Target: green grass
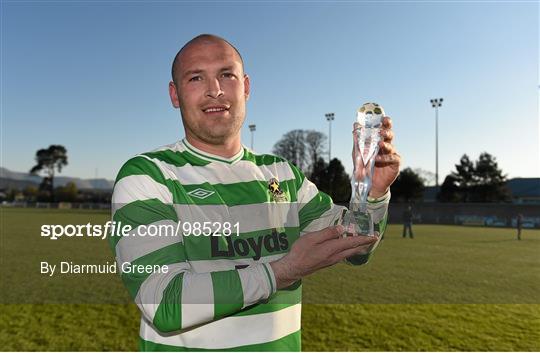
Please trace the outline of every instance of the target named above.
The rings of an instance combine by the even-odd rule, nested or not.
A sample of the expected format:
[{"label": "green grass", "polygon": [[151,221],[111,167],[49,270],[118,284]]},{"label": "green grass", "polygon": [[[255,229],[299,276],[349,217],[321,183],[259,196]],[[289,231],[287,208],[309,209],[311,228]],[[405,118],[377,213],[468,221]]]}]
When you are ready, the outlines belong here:
[{"label": "green grass", "polygon": [[360,267],[350,266],[342,264],[322,271],[304,280],[304,303],[398,303],[444,303],[513,304],[540,303],[540,230],[525,230],[521,241],[516,241],[514,229],[419,225],[414,227],[415,239],[404,238],[400,236],[401,226],[391,224],[385,238],[368,264]]},{"label": "green grass", "polygon": [[[303,350],[410,351],[425,350],[540,351],[540,231],[524,230],[522,242],[515,240],[515,230],[484,228],[437,226],[415,226],[415,240],[401,238],[399,226],[390,226],[384,242],[368,265],[360,267],[341,265],[327,269],[305,279],[302,330]],[[137,308],[131,303],[120,281],[116,276],[92,275],[45,278],[39,274],[39,262],[44,259],[51,262],[68,259],[77,262],[113,261],[106,241],[95,239],[62,239],[55,241],[39,238],[40,224],[68,224],[105,223],[110,216],[104,212],[21,209],[0,209],[1,296],[0,315],[0,341],[2,350],[92,351],[97,350],[136,351],[139,320]],[[22,304],[42,302],[67,304]]]},{"label": "green grass", "polygon": [[339,305],[308,305],[304,307],[302,319],[303,350],[314,351],[326,350],[331,351],[538,351],[540,347],[540,305],[532,304],[356,304],[341,304]]},{"label": "green grass", "polygon": [[62,261],[85,264],[93,264],[114,263],[114,258],[106,240],[88,237],[67,237],[54,240],[40,236],[41,225],[48,224],[105,224],[110,218],[109,212],[85,210],[9,209],[0,209],[3,214],[0,240],[1,250],[0,264],[2,269],[0,288],[0,303],[71,303],[75,304],[86,303],[129,303],[129,297],[121,282],[116,274],[57,275],[50,277],[40,273],[40,262],[45,261],[55,265]]}]

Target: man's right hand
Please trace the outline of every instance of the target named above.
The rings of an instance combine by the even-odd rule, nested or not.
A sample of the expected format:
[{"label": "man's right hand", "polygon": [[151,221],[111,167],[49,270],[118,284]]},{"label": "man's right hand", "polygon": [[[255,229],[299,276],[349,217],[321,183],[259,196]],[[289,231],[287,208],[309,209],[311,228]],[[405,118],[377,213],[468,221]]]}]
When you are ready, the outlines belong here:
[{"label": "man's right hand", "polygon": [[303,277],[308,275],[318,270],[335,264],[349,257],[363,252],[378,240],[378,236],[358,236],[342,237],[344,230],[343,226],[339,225],[326,228],[320,231],[305,234],[298,239],[293,245],[289,253],[279,260],[270,263],[275,275],[276,283],[278,289],[288,287]]}]

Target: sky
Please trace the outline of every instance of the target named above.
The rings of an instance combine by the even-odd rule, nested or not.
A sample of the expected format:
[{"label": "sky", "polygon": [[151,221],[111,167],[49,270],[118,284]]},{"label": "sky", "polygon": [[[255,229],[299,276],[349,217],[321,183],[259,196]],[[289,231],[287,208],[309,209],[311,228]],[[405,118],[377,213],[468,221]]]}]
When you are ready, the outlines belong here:
[{"label": "sky", "polygon": [[336,113],[332,128],[332,157],[338,157],[351,172],[351,129],[357,107],[368,101],[380,103],[394,122],[395,145],[403,159],[402,166],[435,172],[435,112],[429,101],[433,98],[445,98],[439,113],[439,184],[465,153],[475,160],[484,150],[496,157],[500,168],[510,177],[540,177],[539,76],[539,2],[442,1],[416,2],[309,1],[305,2],[232,1],[228,2],[115,1],[1,1],[1,165],[13,171],[28,171],[34,164],[35,152],[54,143],[67,147],[69,164],[60,175],[92,178],[96,176],[113,179],[123,163],[133,156],[179,140],[184,134],[179,111],[172,108],[168,95],[171,61],[181,45],[200,33],[213,33],[228,39],[240,50],[251,81],[251,93],[242,134],[243,144],[250,145],[249,124],[256,124],[254,151],[271,154],[273,145],[288,131],[295,129],[313,129],[329,134],[325,113]]}]

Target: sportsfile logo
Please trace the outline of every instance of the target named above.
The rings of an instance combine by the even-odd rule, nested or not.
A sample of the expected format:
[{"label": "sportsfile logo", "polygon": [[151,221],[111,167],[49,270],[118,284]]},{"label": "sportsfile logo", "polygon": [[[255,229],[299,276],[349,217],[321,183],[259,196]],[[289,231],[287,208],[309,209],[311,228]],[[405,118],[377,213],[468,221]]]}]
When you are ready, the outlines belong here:
[{"label": "sportsfile logo", "polygon": [[289,244],[286,233],[278,233],[274,228],[271,234],[263,235],[256,237],[248,238],[244,239],[240,238],[222,237],[226,242],[226,248],[223,249],[223,242],[219,239],[220,237],[211,237],[211,257],[231,257],[242,256],[244,257],[251,253],[255,254],[251,257],[255,260],[259,260],[261,258],[263,247],[269,253],[287,250],[289,246]]}]

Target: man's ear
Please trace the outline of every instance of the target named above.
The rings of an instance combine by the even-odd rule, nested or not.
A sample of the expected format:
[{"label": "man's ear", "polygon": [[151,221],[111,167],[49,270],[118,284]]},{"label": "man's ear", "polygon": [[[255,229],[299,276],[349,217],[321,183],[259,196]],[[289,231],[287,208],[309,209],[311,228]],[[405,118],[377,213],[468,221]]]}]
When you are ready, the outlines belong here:
[{"label": "man's ear", "polygon": [[250,92],[250,80],[248,75],[246,74],[244,74],[244,94],[247,102],[248,98],[249,100]]},{"label": "man's ear", "polygon": [[178,109],[180,106],[180,102],[178,98],[178,94],[176,86],[174,82],[175,81],[170,81],[169,84],[169,94],[173,107]]}]

